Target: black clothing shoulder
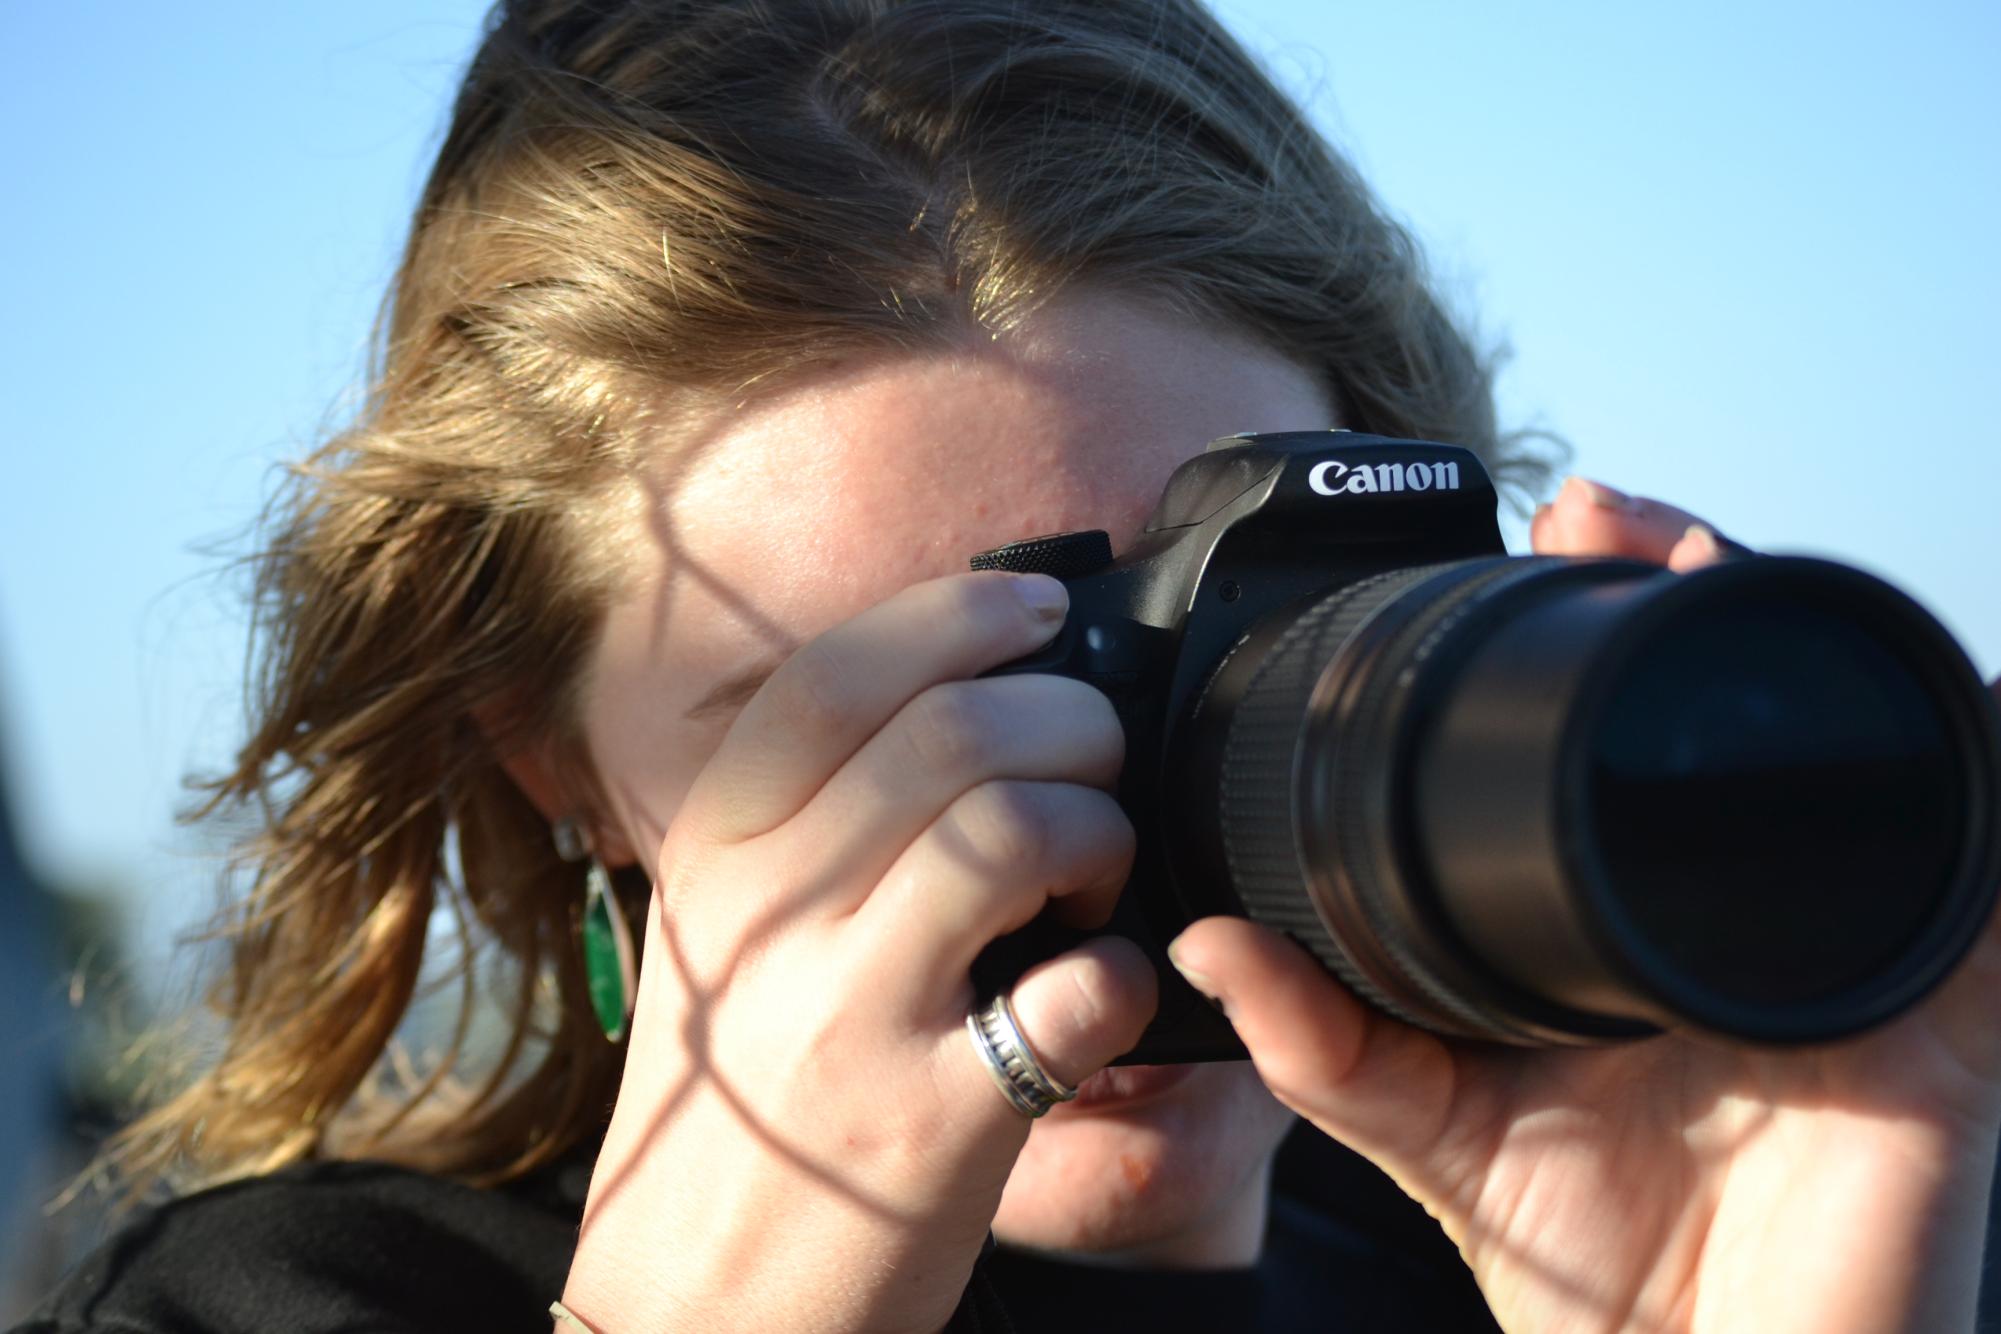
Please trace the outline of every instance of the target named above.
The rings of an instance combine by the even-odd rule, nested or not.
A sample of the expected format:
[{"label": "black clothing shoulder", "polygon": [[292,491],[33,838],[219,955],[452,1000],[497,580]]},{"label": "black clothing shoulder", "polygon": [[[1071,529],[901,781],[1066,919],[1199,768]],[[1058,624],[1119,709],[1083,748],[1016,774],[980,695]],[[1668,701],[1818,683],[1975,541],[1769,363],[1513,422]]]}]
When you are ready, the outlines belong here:
[{"label": "black clothing shoulder", "polygon": [[[14,1334],[435,1334],[548,1334],[547,1306],[561,1293],[575,1246],[591,1164],[584,1155],[502,1189],[477,1189],[378,1163],[318,1163],[207,1191],[164,1205],[88,1258]],[[1495,1329],[1462,1267],[1457,1282],[1392,1225],[1282,1199],[1275,1203],[1264,1263],[1254,1270],[1207,1273],[1151,1273],[1105,1269],[1001,1251],[982,1260],[948,1334],[1121,1329],[1362,1332],[1421,1329],[1441,1334]],[[1296,1161],[1292,1180],[1316,1179]]]},{"label": "black clothing shoulder", "polygon": [[377,1163],[322,1163],[217,1188],[165,1205],[91,1255],[14,1334],[321,1334],[437,1334],[441,1331],[548,1334],[548,1304],[560,1294],[576,1242],[577,1218],[517,1192],[481,1190]]},{"label": "black clothing shoulder", "polygon": [[[84,1262],[13,1334],[513,1334],[548,1334],[547,1304],[563,1290],[591,1171],[588,1151],[503,1189],[481,1190],[377,1163],[320,1163],[208,1191],[166,1205],[118,1235]],[[1002,1251],[983,1260],[947,1334],[1058,1334],[1066,1330],[1270,1331],[1485,1333],[1496,1328],[1467,1272],[1432,1221],[1365,1162],[1321,1135],[1295,1135],[1279,1156],[1278,1186],[1264,1260],[1256,1270],[1208,1274],[1121,1272]],[[1979,1329],[2001,1332],[2001,1282],[1992,1268],[2001,1249],[1993,1246]],[[1990,1236],[2001,1236],[2001,1190],[1996,1191]]]}]

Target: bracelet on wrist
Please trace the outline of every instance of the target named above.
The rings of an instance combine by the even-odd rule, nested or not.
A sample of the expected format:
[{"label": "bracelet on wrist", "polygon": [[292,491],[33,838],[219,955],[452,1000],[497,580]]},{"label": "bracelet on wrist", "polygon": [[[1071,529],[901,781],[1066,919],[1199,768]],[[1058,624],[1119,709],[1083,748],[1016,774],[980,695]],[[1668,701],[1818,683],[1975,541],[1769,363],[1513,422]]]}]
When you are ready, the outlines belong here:
[{"label": "bracelet on wrist", "polygon": [[554,1328],[558,1331],[567,1331],[571,1334],[600,1334],[565,1306],[562,1301],[558,1300],[551,1303],[548,1312],[554,1321]]}]

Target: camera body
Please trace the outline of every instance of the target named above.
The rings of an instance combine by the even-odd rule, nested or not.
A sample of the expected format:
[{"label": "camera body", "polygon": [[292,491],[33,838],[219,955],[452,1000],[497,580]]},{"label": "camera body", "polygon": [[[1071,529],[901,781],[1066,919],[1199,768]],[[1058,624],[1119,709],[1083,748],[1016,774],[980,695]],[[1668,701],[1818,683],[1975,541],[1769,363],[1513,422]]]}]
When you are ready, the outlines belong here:
[{"label": "camera body", "polygon": [[[1066,581],[1071,607],[1062,631],[1042,650],[999,670],[1064,675],[1091,683],[1111,700],[1126,731],[1127,753],[1117,795],[1137,832],[1136,864],[1108,929],[1137,941],[1153,960],[1162,985],[1159,1013],[1125,1064],[1241,1059],[1245,1054],[1229,1025],[1166,962],[1165,947],[1190,921],[1217,913],[1242,914],[1203,806],[1213,800],[1188,775],[1215,769],[1190,754],[1208,743],[1197,724],[1220,665],[1275,611],[1391,571],[1503,554],[1493,484],[1477,456],[1464,448],[1335,430],[1226,436],[1176,470],[1138,540],[1116,560],[1102,531],[1059,534],[1017,542],[973,557],[973,567],[1048,573]],[[1079,941],[1083,934],[1042,921],[991,945],[973,970],[983,992],[1003,989],[1030,965]]]},{"label": "camera body", "polygon": [[[1777,555],[1726,561],[1680,576],[1638,561],[1504,556],[1491,481],[1474,454],[1450,445],[1319,431],[1227,437],[1175,472],[1141,537],[1116,561],[1104,532],[1057,534],[982,553],[974,566],[1053,573],[1071,589],[1068,622],[1043,650],[999,670],[1070,675],[1102,689],[1119,713],[1128,743],[1118,796],[1138,835],[1134,869],[1109,926],[1153,954],[1162,1004],[1128,1062],[1186,1062],[1242,1056],[1231,1028],[1166,964],[1164,946],[1196,917],[1241,914],[1292,936],[1365,1003],[1443,1036],[1529,1045],[1617,1042],[1680,1027],[1758,1044],[1824,1042],[1887,1021],[1943,981],[1993,913],[2001,871],[2001,716],[1965,652],[1924,608],[1878,578],[1832,562]],[[1079,938],[1040,921],[983,952],[974,982],[994,992]]]}]

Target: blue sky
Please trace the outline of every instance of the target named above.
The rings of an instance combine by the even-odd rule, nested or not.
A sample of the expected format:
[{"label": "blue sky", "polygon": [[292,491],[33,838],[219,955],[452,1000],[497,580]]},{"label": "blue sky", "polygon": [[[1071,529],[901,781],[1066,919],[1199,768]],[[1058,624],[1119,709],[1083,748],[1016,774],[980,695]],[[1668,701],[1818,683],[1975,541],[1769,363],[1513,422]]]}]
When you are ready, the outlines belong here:
[{"label": "blue sky", "polygon": [[[2001,268],[2001,8],[1988,4],[1284,4],[1225,3],[1221,12],[1421,236],[1452,298],[1516,351],[1501,388],[1505,414],[1567,435],[1579,471],[1683,504],[1753,544],[1845,558],[1893,578],[1939,612],[1990,675],[2001,668],[2001,472],[1991,417]],[[124,884],[146,908],[142,950],[151,954],[205,902],[209,871],[170,820],[180,773],[224,757],[237,729],[244,629],[235,578],[215,551],[254,518],[275,461],[301,453],[342,413],[408,209],[484,6],[433,0],[160,7],[77,2],[0,8],[0,98],[9,207],[0,213],[10,290],[0,344],[8,391],[0,511],[0,740],[28,852],[57,877]]]}]

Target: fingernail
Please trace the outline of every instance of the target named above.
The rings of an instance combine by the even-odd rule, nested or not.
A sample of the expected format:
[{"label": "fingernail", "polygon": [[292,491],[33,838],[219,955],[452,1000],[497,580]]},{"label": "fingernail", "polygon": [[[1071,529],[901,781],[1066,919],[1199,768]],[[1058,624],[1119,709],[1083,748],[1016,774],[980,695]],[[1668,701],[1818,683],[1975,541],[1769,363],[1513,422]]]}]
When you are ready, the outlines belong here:
[{"label": "fingernail", "polygon": [[1724,554],[1716,532],[1705,524],[1697,523],[1689,526],[1682,535],[1681,542],[1693,544],[1697,553],[1705,560],[1720,560]]},{"label": "fingernail", "polygon": [[1579,476],[1572,475],[1566,482],[1566,487],[1574,485],[1591,505],[1599,508],[1618,511],[1631,511],[1637,508],[1632,498],[1615,489]]},{"label": "fingernail", "polygon": [[1187,965],[1179,955],[1178,944],[1171,944],[1167,951],[1169,960],[1182,977],[1195,989],[1206,997],[1220,1009],[1223,1005],[1217,994],[1217,987],[1205,974]]},{"label": "fingernail", "polygon": [[1069,603],[1067,588],[1055,578],[1040,574],[1018,574],[1013,577],[1015,591],[1025,605],[1041,620],[1051,623],[1060,623],[1066,614]]}]

